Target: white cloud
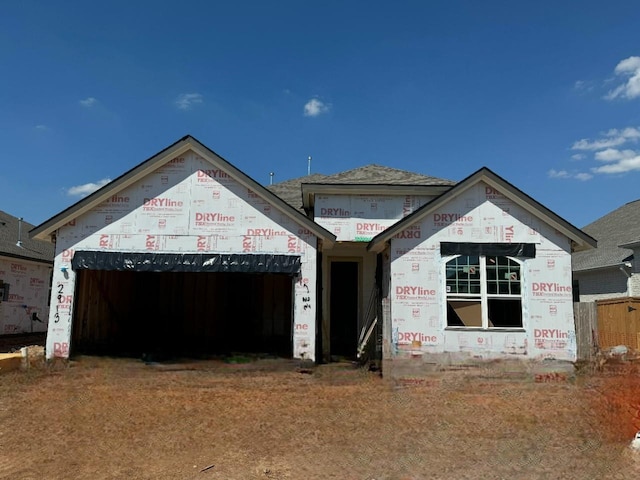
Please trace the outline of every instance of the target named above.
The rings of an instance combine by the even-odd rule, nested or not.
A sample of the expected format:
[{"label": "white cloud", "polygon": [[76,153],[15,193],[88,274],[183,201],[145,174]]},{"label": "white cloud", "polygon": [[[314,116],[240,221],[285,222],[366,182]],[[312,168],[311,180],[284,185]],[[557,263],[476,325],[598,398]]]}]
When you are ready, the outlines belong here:
[{"label": "white cloud", "polygon": [[591,179],[594,176],[588,173],[584,172],[582,173],[578,173],[574,175],[574,179],[575,178],[582,181],[586,181]]},{"label": "white cloud", "polygon": [[329,111],[330,105],[324,103],[316,98],[311,98],[304,106],[304,116],[311,117],[315,117],[320,115]]},{"label": "white cloud", "polygon": [[594,158],[597,160],[605,162],[611,162],[620,160],[628,158],[632,158],[638,154],[635,151],[627,149],[628,150],[620,150],[609,148],[595,153]]},{"label": "white cloud", "polygon": [[613,163],[609,163],[600,167],[593,168],[590,170],[594,173],[611,174],[615,174],[624,173],[632,171],[640,171],[640,155],[636,153],[634,157],[623,158]]},{"label": "white cloud", "polygon": [[48,131],[49,129],[49,127],[43,124],[39,124],[34,127],[36,130],[43,131]]},{"label": "white cloud", "polygon": [[615,139],[603,139],[592,141],[587,140],[589,139],[582,139],[573,143],[571,150],[598,150],[600,149],[618,146],[624,143],[626,140],[619,138]]},{"label": "white cloud", "polygon": [[640,96],[640,57],[636,56],[632,56],[619,62],[614,71],[615,75],[623,78],[625,83],[623,83],[607,93],[604,98],[610,100],[620,98],[633,99]]},{"label": "white cloud", "polygon": [[622,130],[616,129],[611,129],[607,132],[601,134],[601,138],[592,141],[588,139],[584,139],[574,142],[571,148],[573,150],[600,150],[620,146],[628,142],[636,142],[640,137],[640,128],[628,127]]},{"label": "white cloud", "polygon": [[70,196],[81,196],[83,197],[92,193],[105,185],[112,180],[108,178],[103,179],[95,183],[88,183],[81,185],[74,186],[67,189],[67,194]]},{"label": "white cloud", "polygon": [[589,92],[593,90],[594,88],[593,82],[591,81],[577,80],[574,84],[574,90],[581,92]]},{"label": "white cloud", "polygon": [[[640,127],[628,127],[620,129],[612,129],[600,133],[597,139],[582,139],[575,142],[570,149],[584,151],[571,155],[572,160],[585,160],[588,156],[591,161],[599,162],[587,173],[583,172],[577,173],[564,170],[550,170],[547,175],[551,178],[572,178],[585,181],[590,179],[599,174],[622,174],[634,171],[640,171],[640,150],[633,148],[617,148],[625,144],[637,144],[640,140]],[[631,66],[622,65],[622,69],[630,68],[636,64],[631,61]],[[640,56],[637,61],[640,62]]]},{"label": "white cloud", "polygon": [[548,175],[551,178],[569,178],[571,175],[565,170],[558,170],[560,171],[553,169],[549,170]]},{"label": "white cloud", "polygon": [[637,72],[640,68],[640,57],[632,56],[624,60],[623,60],[616,66],[615,71],[616,74],[622,74],[633,73]]},{"label": "white cloud", "polygon": [[177,108],[181,110],[187,110],[191,109],[194,105],[203,103],[203,96],[199,93],[184,93],[179,95],[175,101]]},{"label": "white cloud", "polygon": [[621,130],[617,129],[611,129],[605,133],[606,136],[611,137],[622,137],[626,139],[631,139],[631,140],[640,138],[640,129],[633,127],[628,127]]},{"label": "white cloud", "polygon": [[565,170],[558,170],[552,169],[548,171],[548,177],[556,179],[577,179],[583,181],[590,180],[593,176],[592,174],[580,172],[576,173],[572,173]]},{"label": "white cloud", "polygon": [[97,102],[97,99],[93,97],[88,97],[84,99],[79,101],[80,105],[87,108],[93,107]]}]

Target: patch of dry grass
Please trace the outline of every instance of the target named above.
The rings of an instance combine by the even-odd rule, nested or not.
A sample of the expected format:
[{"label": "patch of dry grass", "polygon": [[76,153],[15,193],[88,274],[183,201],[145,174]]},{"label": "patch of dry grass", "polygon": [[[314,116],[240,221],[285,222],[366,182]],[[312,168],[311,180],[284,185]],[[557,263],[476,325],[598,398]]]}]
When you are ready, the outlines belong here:
[{"label": "patch of dry grass", "polygon": [[[640,398],[637,376],[589,376],[572,383],[544,383],[489,380],[456,372],[434,375],[422,383],[396,383],[343,363],[321,366],[311,374],[298,373],[293,362],[271,360],[234,365],[211,361],[150,365],[135,360],[81,357],[69,364],[8,374],[0,377],[0,478],[32,479],[315,479],[364,480],[496,478],[522,479],[551,478],[635,478],[637,465],[625,449],[634,426],[633,412],[623,413],[625,401]],[[615,390],[628,392],[621,396],[608,395]]]}]

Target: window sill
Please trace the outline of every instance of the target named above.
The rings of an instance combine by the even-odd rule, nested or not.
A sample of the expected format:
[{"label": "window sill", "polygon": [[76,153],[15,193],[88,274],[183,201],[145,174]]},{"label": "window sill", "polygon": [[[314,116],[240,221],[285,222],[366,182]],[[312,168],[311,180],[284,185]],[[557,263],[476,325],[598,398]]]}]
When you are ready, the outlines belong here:
[{"label": "window sill", "polygon": [[445,327],[445,331],[454,331],[477,332],[526,332],[526,329],[519,327],[502,327],[504,328],[496,327],[485,328],[479,327],[457,327],[454,326],[450,327]]}]

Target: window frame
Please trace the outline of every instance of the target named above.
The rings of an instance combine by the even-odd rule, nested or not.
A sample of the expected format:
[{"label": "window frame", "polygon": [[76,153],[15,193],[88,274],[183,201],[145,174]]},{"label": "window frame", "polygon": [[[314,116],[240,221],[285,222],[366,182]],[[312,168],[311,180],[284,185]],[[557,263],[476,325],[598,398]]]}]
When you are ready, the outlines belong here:
[{"label": "window frame", "polygon": [[[444,300],[444,315],[445,329],[450,330],[475,331],[525,331],[525,314],[524,303],[525,299],[524,286],[524,271],[525,263],[523,259],[502,255],[488,255],[484,254],[476,255],[455,254],[442,257],[443,282]],[[479,279],[480,293],[450,293],[447,283],[447,270],[450,262],[461,257],[477,257],[479,266]],[[507,293],[499,293],[499,288],[497,293],[488,293],[487,257],[504,258],[514,262],[519,266],[519,294]],[[490,299],[516,299],[520,301],[520,326],[490,326],[489,321],[489,303]],[[456,299],[460,302],[480,303],[481,319],[481,325],[449,325],[449,318],[448,314],[449,302]],[[507,265],[509,271],[511,266]]]}]

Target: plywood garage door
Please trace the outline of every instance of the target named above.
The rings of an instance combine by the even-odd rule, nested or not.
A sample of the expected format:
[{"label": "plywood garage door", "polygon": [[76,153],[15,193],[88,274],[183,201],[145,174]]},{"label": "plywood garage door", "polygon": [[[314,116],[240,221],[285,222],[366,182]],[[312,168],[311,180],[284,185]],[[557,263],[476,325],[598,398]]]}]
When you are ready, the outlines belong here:
[{"label": "plywood garage door", "polygon": [[79,270],[77,279],[76,306],[74,314],[72,348],[74,353],[83,352],[138,355],[144,353],[161,353],[171,355],[186,355],[203,353],[220,354],[235,352],[257,352],[290,356],[292,351],[291,337],[292,313],[292,276],[286,274],[212,273],[139,272]]}]

